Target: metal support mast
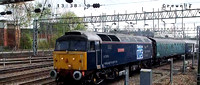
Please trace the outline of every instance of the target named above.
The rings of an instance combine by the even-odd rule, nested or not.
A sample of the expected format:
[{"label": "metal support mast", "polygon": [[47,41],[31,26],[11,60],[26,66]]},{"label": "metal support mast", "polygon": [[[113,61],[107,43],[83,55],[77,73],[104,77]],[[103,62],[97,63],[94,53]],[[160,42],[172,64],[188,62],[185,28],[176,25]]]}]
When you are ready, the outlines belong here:
[{"label": "metal support mast", "polygon": [[[197,85],[200,85],[200,58],[199,57],[200,53],[200,49],[199,51],[200,47],[199,45],[198,52],[197,50],[198,54],[198,68],[197,81]],[[200,36],[199,38],[200,34],[200,26],[197,26],[197,32],[199,33],[198,36],[198,40],[200,41]],[[200,46],[200,42],[198,43]]]},{"label": "metal support mast", "polygon": [[[126,21],[136,21],[151,20],[168,19],[176,19],[180,18],[178,19],[185,18],[193,18],[200,17],[199,11],[200,13],[200,8],[198,9],[190,9],[180,10],[160,11],[159,10],[157,11],[141,13],[132,13],[128,14],[108,15],[104,16],[106,17],[96,16],[90,16],[80,17],[76,17],[66,18],[66,20],[70,21],[67,23],[71,24],[76,23],[101,23],[101,21],[106,22],[114,22],[116,21],[116,17],[117,17],[119,22]],[[60,18],[55,18],[57,19],[53,18],[55,19],[41,19],[43,20],[47,20],[55,22],[59,22]],[[77,20],[72,20],[72,19],[76,19]]]},{"label": "metal support mast", "polygon": [[33,23],[33,55],[36,56],[37,54],[37,49],[38,45],[37,47],[37,41],[38,33],[37,24],[38,20],[34,20]]}]

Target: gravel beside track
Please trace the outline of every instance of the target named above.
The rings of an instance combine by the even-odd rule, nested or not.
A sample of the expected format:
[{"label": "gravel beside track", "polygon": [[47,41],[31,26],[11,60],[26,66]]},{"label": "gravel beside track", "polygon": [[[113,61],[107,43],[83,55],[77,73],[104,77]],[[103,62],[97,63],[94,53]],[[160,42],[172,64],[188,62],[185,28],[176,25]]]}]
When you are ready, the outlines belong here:
[{"label": "gravel beside track", "polygon": [[37,79],[35,79],[28,81],[19,83],[19,85],[56,85],[55,79],[53,79],[48,75],[41,77]]},{"label": "gravel beside track", "polygon": [[[190,62],[187,65],[185,74],[182,73],[182,69],[183,61],[174,61],[174,70],[173,81],[173,85],[196,85],[197,79],[196,81],[197,77],[197,60],[195,60],[195,63],[194,68],[196,69],[193,69],[191,68],[192,64],[191,66],[192,61],[191,59],[187,60],[186,61]],[[167,64],[157,67],[152,68],[153,74],[152,72],[153,80],[152,78],[153,85],[171,85],[170,82],[170,64]],[[140,85],[140,76],[139,71],[135,73],[129,77],[129,85]],[[124,85],[124,77],[120,77],[114,80],[107,80],[101,85]]]}]

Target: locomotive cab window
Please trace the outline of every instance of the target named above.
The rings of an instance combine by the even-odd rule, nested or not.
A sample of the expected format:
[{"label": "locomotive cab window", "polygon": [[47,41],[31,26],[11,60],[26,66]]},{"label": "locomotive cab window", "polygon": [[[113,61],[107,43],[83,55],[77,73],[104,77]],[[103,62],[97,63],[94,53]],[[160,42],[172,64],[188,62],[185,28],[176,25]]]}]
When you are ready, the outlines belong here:
[{"label": "locomotive cab window", "polygon": [[91,50],[91,51],[95,50],[95,41],[90,41],[90,45],[89,50]]},{"label": "locomotive cab window", "polygon": [[56,42],[56,46],[55,51],[86,51],[86,41],[80,40],[67,40],[63,41],[58,41]]}]

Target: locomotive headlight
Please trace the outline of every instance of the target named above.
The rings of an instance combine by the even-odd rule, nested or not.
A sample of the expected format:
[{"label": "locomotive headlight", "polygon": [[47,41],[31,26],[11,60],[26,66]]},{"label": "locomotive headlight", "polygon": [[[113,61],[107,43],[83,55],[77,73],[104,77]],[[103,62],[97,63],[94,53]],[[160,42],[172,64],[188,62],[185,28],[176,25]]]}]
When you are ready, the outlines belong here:
[{"label": "locomotive headlight", "polygon": [[74,61],[75,61],[75,58],[71,59]]},{"label": "locomotive headlight", "polygon": [[71,66],[73,65],[68,65],[69,68],[73,67]]},{"label": "locomotive headlight", "polygon": [[62,61],[64,58],[61,58]]}]

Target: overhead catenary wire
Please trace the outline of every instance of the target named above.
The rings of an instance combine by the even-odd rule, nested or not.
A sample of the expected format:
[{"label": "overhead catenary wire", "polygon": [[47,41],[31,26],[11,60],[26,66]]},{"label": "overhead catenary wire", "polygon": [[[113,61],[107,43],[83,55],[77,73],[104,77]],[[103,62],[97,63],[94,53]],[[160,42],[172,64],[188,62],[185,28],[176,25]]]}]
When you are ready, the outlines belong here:
[{"label": "overhead catenary wire", "polygon": [[43,14],[44,8],[47,2],[47,0],[45,0],[45,4],[44,2],[43,7],[39,18],[41,18]]},{"label": "overhead catenary wire", "polygon": [[101,6],[105,6],[118,5],[128,4],[139,3],[150,2],[155,1],[159,1],[157,0],[150,0],[148,1],[144,1],[132,2],[121,3],[109,4],[104,4]]}]

